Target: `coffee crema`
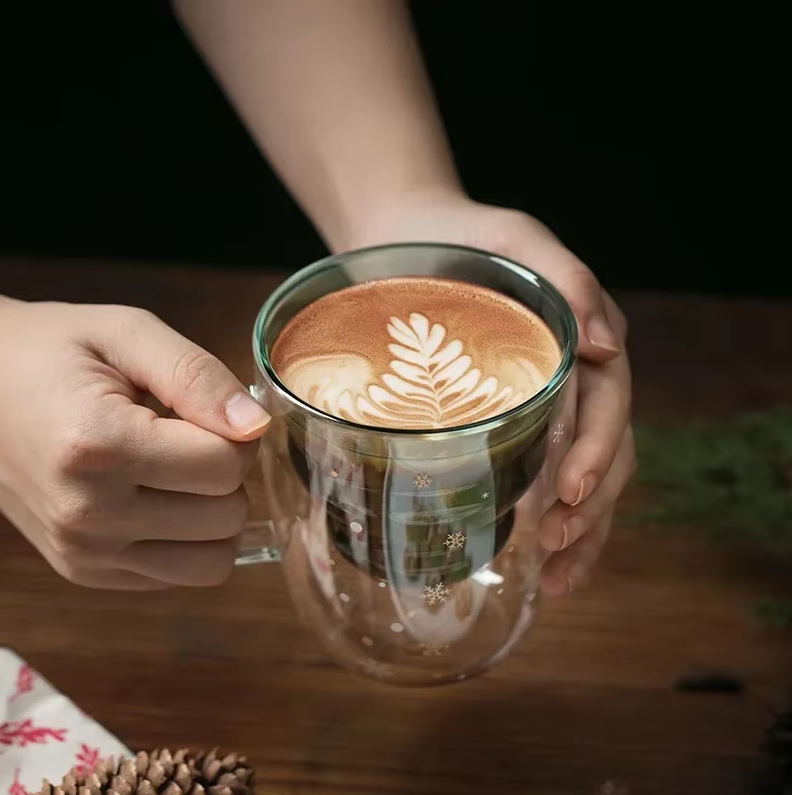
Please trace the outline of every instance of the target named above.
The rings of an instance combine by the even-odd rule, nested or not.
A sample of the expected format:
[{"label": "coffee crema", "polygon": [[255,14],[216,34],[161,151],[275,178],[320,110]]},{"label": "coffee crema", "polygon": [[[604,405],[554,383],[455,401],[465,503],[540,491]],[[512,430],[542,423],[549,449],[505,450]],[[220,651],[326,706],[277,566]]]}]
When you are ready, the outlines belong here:
[{"label": "coffee crema", "polygon": [[398,277],[363,283],[326,295],[304,308],[287,323],[276,340],[270,356],[273,369],[285,386],[303,401],[328,414],[358,424],[396,429],[432,430],[457,427],[492,418],[526,402],[549,382],[561,362],[561,349],[549,327],[530,309],[494,290],[462,281],[432,277]]}]

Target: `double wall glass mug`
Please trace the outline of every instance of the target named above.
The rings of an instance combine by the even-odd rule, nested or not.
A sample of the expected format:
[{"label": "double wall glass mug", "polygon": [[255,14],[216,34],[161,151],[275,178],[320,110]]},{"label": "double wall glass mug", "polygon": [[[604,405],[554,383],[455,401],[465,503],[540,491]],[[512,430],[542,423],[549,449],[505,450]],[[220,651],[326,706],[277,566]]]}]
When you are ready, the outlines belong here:
[{"label": "double wall glass mug", "polygon": [[[525,267],[483,251],[437,244],[401,244],[365,249],[326,258],[296,273],[278,288],[261,309],[252,335],[257,376],[253,393],[273,418],[259,445],[266,521],[251,524],[243,539],[239,564],[278,560],[285,567],[286,583],[298,613],[342,666],[389,684],[420,686],[461,681],[487,671],[504,659],[532,622],[539,602],[539,574],[546,557],[538,542],[539,519],[557,499],[554,475],[573,438],[576,389],[572,382],[578,334],[571,307],[551,284]],[[360,425],[323,413],[289,392],[274,370],[269,356],[281,330],[299,311],[322,296],[363,282],[406,276],[451,278],[493,289],[526,306],[546,322],[560,346],[561,362],[549,382],[528,401],[501,415],[469,425],[435,430],[398,430]]]}]

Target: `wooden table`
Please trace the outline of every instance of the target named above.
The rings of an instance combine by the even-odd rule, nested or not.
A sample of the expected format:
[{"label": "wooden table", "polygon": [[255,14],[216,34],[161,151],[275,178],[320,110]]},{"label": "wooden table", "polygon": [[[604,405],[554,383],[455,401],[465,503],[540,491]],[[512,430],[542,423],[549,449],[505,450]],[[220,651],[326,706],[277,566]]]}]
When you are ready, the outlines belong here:
[{"label": "wooden table", "polygon": [[[781,703],[792,678],[792,647],[789,636],[766,628],[750,614],[749,604],[768,586],[782,587],[789,573],[736,551],[714,549],[693,534],[618,526],[591,587],[566,600],[547,602],[532,633],[501,668],[471,683],[429,691],[394,690],[355,678],[332,665],[313,638],[296,623],[277,566],[241,569],[224,588],[139,595],[81,590],[60,580],[10,526],[0,520],[0,644],[10,646],[131,747],[221,746],[246,752],[259,769],[267,789],[279,795],[501,795],[591,795],[611,791],[642,795],[754,795],[762,762],[757,749],[774,705]],[[632,294],[618,297],[630,318],[637,416],[644,418],[729,413],[787,402],[792,398],[792,369],[787,366],[792,328],[792,305],[780,303]],[[278,279],[263,274],[177,267],[0,261],[0,292],[26,298],[120,302],[146,306],[227,361],[244,381],[251,375],[250,331],[257,309]],[[691,695],[674,691],[674,682],[685,673],[713,670],[736,674],[748,683],[745,695]]]}]

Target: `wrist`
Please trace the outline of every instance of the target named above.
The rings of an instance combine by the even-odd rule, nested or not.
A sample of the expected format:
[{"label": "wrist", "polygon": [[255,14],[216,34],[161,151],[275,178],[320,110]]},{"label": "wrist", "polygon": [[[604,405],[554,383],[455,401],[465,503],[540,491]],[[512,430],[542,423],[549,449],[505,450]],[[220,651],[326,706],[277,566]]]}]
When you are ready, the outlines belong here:
[{"label": "wrist", "polygon": [[4,311],[11,308],[22,305],[24,302],[20,300],[11,298],[11,297],[0,294],[0,312]]},{"label": "wrist", "polygon": [[[460,184],[452,181],[417,185],[399,190],[385,191],[349,212],[343,222],[326,238],[333,253],[394,242],[412,242],[412,238],[404,237],[405,221],[413,218],[424,209],[443,207],[453,208],[467,204],[471,201]],[[413,224],[409,224],[407,228],[413,228]]]}]

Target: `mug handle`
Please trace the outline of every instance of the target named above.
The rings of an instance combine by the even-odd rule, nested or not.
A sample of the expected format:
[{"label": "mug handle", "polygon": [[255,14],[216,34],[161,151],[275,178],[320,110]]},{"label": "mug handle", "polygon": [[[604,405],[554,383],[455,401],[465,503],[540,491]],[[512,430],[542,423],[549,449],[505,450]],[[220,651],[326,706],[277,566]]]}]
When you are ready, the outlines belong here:
[{"label": "mug handle", "polygon": [[[235,562],[235,566],[243,566],[262,563],[273,563],[280,562],[282,556],[277,544],[277,536],[275,523],[268,519],[249,519],[242,530],[240,547]],[[258,387],[250,385],[248,389],[253,398],[258,402],[262,402]],[[170,418],[179,418],[175,411],[171,410],[164,415]],[[259,466],[257,479],[261,479],[261,470]]]},{"label": "mug handle", "polygon": [[242,534],[242,541],[235,562],[236,567],[262,563],[276,563],[281,561],[281,553],[272,543],[275,537],[274,524],[270,519],[260,521],[251,521],[246,524]]},{"label": "mug handle", "polygon": [[[236,567],[263,563],[275,563],[281,561],[281,553],[278,548],[275,524],[271,519],[251,519],[246,524],[241,535],[241,544],[235,563]],[[251,395],[257,402],[262,403],[259,389],[252,384],[248,388]],[[257,478],[261,477],[259,468]]]}]

